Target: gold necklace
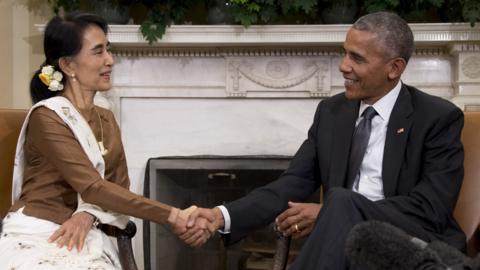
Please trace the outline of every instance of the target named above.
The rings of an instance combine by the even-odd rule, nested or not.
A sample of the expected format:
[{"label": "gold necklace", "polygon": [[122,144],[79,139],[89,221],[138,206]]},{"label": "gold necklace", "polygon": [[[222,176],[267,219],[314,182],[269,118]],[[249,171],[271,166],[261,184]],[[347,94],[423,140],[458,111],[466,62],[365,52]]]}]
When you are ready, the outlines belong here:
[{"label": "gold necklace", "polygon": [[97,143],[99,147],[100,151],[103,157],[104,156],[108,153],[108,149],[105,148],[103,141],[104,141],[104,137],[102,121],[100,115],[95,107],[94,108],[94,109],[97,115],[99,121],[101,134],[101,138],[99,142],[97,139]]}]

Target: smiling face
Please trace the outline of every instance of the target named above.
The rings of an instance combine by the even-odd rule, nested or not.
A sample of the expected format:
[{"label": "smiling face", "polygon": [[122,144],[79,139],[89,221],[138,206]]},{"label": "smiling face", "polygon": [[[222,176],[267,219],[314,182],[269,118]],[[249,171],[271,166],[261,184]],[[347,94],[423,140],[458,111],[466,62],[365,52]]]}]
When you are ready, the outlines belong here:
[{"label": "smiling face", "polygon": [[90,26],[84,31],[82,48],[78,54],[73,57],[70,66],[71,70],[83,91],[104,91],[109,90],[112,86],[111,77],[112,67],[114,62],[110,50],[110,45],[105,34],[102,29],[96,26]]},{"label": "smiling face", "polygon": [[370,32],[357,30],[352,28],[348,32],[344,45],[345,55],[339,67],[340,72],[342,73],[345,80],[344,84],[346,89],[345,95],[349,99],[362,100],[368,104],[372,104],[388,93],[397,83],[403,70],[398,73],[395,66],[397,61],[405,61],[397,58],[388,59],[376,34]]}]

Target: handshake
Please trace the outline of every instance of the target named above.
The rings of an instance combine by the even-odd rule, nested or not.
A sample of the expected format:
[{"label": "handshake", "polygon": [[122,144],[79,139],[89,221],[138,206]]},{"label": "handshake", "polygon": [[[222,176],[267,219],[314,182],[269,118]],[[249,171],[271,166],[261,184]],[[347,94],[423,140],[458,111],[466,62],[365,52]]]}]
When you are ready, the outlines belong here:
[{"label": "handshake", "polygon": [[168,222],[172,228],[172,232],[176,234],[178,238],[185,242],[188,245],[192,247],[201,247],[208,239],[214,235],[217,230],[224,227],[224,219],[220,209],[216,207],[211,209],[205,208],[201,208],[194,206],[182,210],[173,207],[168,218]]}]

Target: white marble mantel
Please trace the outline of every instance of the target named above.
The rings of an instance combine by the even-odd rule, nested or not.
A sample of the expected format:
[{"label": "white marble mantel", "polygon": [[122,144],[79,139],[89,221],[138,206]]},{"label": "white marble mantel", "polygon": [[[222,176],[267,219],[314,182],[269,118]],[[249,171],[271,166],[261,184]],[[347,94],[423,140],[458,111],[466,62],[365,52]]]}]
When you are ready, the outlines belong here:
[{"label": "white marble mantel", "polygon": [[[227,46],[252,45],[295,45],[318,45],[322,46],[330,44],[342,45],[350,25],[267,25],[263,26],[255,25],[248,28],[230,25],[173,25],[159,42],[153,44],[154,47],[177,46],[193,46],[191,47],[220,45]],[[472,27],[465,23],[437,23],[435,24],[410,24],[417,44],[438,45],[444,45],[451,42],[478,42],[480,38],[480,26]],[[122,46],[136,46],[145,47],[146,43],[139,31],[139,25],[111,25],[109,38],[112,43]]]},{"label": "white marble mantel", "polygon": [[[182,62],[183,68],[194,59],[213,60],[217,63],[224,62],[223,72],[228,72],[232,64],[238,66],[238,60],[260,59],[265,62],[286,58],[289,65],[297,63],[303,59],[315,58],[321,62],[312,63],[327,72],[319,75],[331,78],[323,81],[320,93],[303,93],[288,91],[261,91],[248,86],[239,92],[232,92],[231,77],[229,73],[223,84],[212,84],[201,91],[184,91],[191,86],[186,82],[170,82],[165,90],[166,83],[145,81],[141,83],[142,88],[148,88],[147,97],[154,91],[158,95],[185,97],[230,97],[235,96],[246,97],[293,97],[324,97],[343,89],[336,67],[342,54],[341,47],[350,25],[294,25],[252,26],[248,28],[233,26],[175,25],[171,27],[160,41],[150,46],[143,38],[137,25],[111,25],[109,38],[114,47],[119,66],[126,59],[133,59],[137,62],[141,59],[175,59]],[[480,26],[471,27],[465,23],[441,23],[437,24],[411,24],[415,36],[416,50],[403,79],[427,91],[450,99],[462,108],[477,104],[476,98],[479,80]],[[127,87],[135,86],[122,80],[116,80],[117,91]],[[135,95],[144,95],[145,91],[135,91]],[[168,74],[176,72],[168,65]],[[262,86],[262,83],[250,77],[256,83]],[[160,71],[162,67],[158,66],[155,70]],[[280,88],[270,87],[270,90]],[[278,61],[277,64],[286,64]],[[176,87],[181,89],[171,90]],[[336,83],[339,78],[340,84]]]},{"label": "white marble mantel", "polygon": [[[305,137],[317,104],[323,98],[343,91],[343,78],[337,69],[342,57],[342,47],[349,25],[296,25],[252,26],[246,29],[241,26],[217,26],[175,25],[169,28],[162,40],[150,46],[142,37],[137,25],[111,25],[109,35],[116,61],[113,76],[113,89],[104,96],[114,112],[121,127],[133,191],[142,193],[145,167],[148,158],[157,156],[213,154],[222,155],[273,154],[292,156]],[[416,50],[403,77],[403,81],[433,94],[449,99],[464,110],[475,110],[480,108],[480,24],[473,27],[462,23],[411,24],[416,42]],[[141,270],[143,265],[141,237],[137,237],[135,243],[137,260]],[[138,236],[143,234],[139,225]]]}]

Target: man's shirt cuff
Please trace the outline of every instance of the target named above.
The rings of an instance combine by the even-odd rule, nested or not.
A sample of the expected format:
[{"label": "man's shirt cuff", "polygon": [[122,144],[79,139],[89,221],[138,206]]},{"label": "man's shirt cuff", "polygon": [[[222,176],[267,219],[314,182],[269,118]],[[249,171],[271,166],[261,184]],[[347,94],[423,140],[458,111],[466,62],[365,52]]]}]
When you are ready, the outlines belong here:
[{"label": "man's shirt cuff", "polygon": [[231,221],[229,213],[225,206],[221,205],[217,206],[220,210],[223,216],[224,220],[224,226],[223,230],[219,230],[218,229],[219,233],[226,234],[230,233]]}]

